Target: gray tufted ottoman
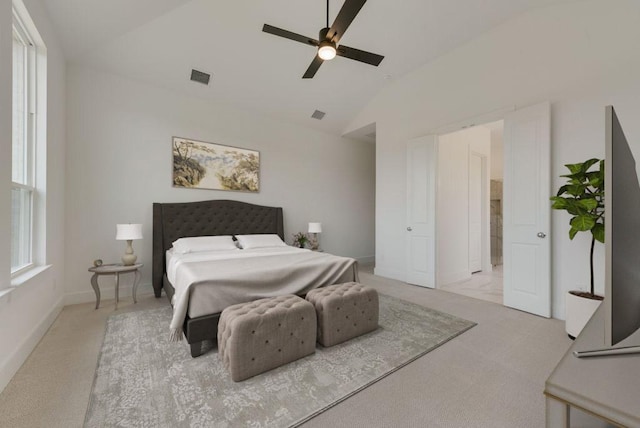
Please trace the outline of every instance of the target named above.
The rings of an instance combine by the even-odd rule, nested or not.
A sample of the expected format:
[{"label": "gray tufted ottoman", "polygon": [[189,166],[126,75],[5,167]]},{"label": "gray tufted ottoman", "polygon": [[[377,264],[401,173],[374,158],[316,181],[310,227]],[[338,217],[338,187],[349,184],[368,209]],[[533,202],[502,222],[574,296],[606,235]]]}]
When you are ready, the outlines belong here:
[{"label": "gray tufted ottoman", "polygon": [[374,330],[378,328],[379,304],[378,295],[375,289],[353,282],[340,284],[314,289],[307,294],[306,299],[314,305],[317,314],[318,334],[318,342],[324,346],[329,347]]},{"label": "gray tufted ottoman", "polygon": [[316,315],[313,305],[301,298],[294,295],[279,296],[231,306],[222,311],[218,327],[218,347],[219,355],[225,366],[230,371],[232,380],[238,382],[314,353],[316,340]]}]

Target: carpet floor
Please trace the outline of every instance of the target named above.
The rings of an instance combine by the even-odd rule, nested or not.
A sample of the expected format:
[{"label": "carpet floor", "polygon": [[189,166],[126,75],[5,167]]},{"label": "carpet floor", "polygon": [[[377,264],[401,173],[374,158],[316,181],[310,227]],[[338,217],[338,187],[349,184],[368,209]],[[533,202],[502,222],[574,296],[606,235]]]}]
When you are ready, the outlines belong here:
[{"label": "carpet floor", "polygon": [[[474,321],[478,325],[447,344],[432,351],[303,424],[303,428],[384,428],[388,427],[443,428],[536,428],[545,427],[544,382],[570,345],[561,320],[545,319],[495,304],[447,292],[422,288],[374,275],[372,266],[360,265],[360,281],[385,294]],[[166,298],[157,299],[150,295],[139,294],[137,305],[125,296],[114,312],[114,302],[105,298],[99,309],[95,310],[95,302],[66,306],[34,351],[0,395],[0,428],[31,427],[65,428],[82,426],[85,416],[107,320],[111,314],[130,312],[169,306]],[[581,423],[580,428],[603,426],[591,423]]]},{"label": "carpet floor", "polygon": [[459,335],[474,326],[473,322],[380,294],[380,327],[375,331],[330,348],[318,347],[315,354],[239,383],[232,382],[215,349],[196,359],[191,358],[185,343],[168,343],[167,324],[171,316],[170,307],[115,315],[109,318],[85,424],[89,427],[143,426],[156,427],[208,426],[215,427],[273,427],[296,426]]}]

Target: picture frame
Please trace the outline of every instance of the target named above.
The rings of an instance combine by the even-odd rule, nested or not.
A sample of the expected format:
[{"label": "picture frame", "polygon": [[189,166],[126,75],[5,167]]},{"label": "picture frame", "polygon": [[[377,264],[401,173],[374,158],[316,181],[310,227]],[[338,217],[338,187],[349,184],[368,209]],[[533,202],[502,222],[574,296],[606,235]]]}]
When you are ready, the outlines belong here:
[{"label": "picture frame", "polygon": [[173,136],[172,141],[173,175],[173,187],[247,192],[256,193],[260,191],[260,151]]}]

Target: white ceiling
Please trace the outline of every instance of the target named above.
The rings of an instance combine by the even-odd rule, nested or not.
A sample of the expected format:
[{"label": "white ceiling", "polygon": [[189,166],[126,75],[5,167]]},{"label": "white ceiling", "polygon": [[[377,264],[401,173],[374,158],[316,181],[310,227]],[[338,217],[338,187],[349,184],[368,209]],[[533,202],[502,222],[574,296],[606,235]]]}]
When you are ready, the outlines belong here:
[{"label": "white ceiling", "polygon": [[[262,25],[266,23],[314,38],[325,23],[325,0],[230,0],[44,0],[70,61],[202,97],[340,135],[349,122],[385,84],[452,50],[502,22],[529,9],[564,0],[417,0],[371,1],[366,3],[340,42],[346,45],[386,56],[380,66],[375,67],[339,57],[323,64],[313,79],[300,79],[316,53],[313,47],[261,32]],[[212,74],[211,85],[206,86],[188,81],[192,67]],[[344,0],[330,0],[330,23],[335,17]],[[309,118],[316,108],[327,113],[322,121]]]}]

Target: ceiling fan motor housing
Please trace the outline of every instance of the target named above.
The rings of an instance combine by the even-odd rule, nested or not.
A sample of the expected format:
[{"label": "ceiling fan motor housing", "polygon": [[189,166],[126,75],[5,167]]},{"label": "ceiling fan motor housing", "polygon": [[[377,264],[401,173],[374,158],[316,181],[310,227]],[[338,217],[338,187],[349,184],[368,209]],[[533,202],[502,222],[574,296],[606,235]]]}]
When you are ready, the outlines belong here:
[{"label": "ceiling fan motor housing", "polygon": [[329,41],[331,40],[327,40],[327,35],[330,29],[330,28],[327,27],[322,29],[319,32],[319,41],[325,41],[325,40]]}]

